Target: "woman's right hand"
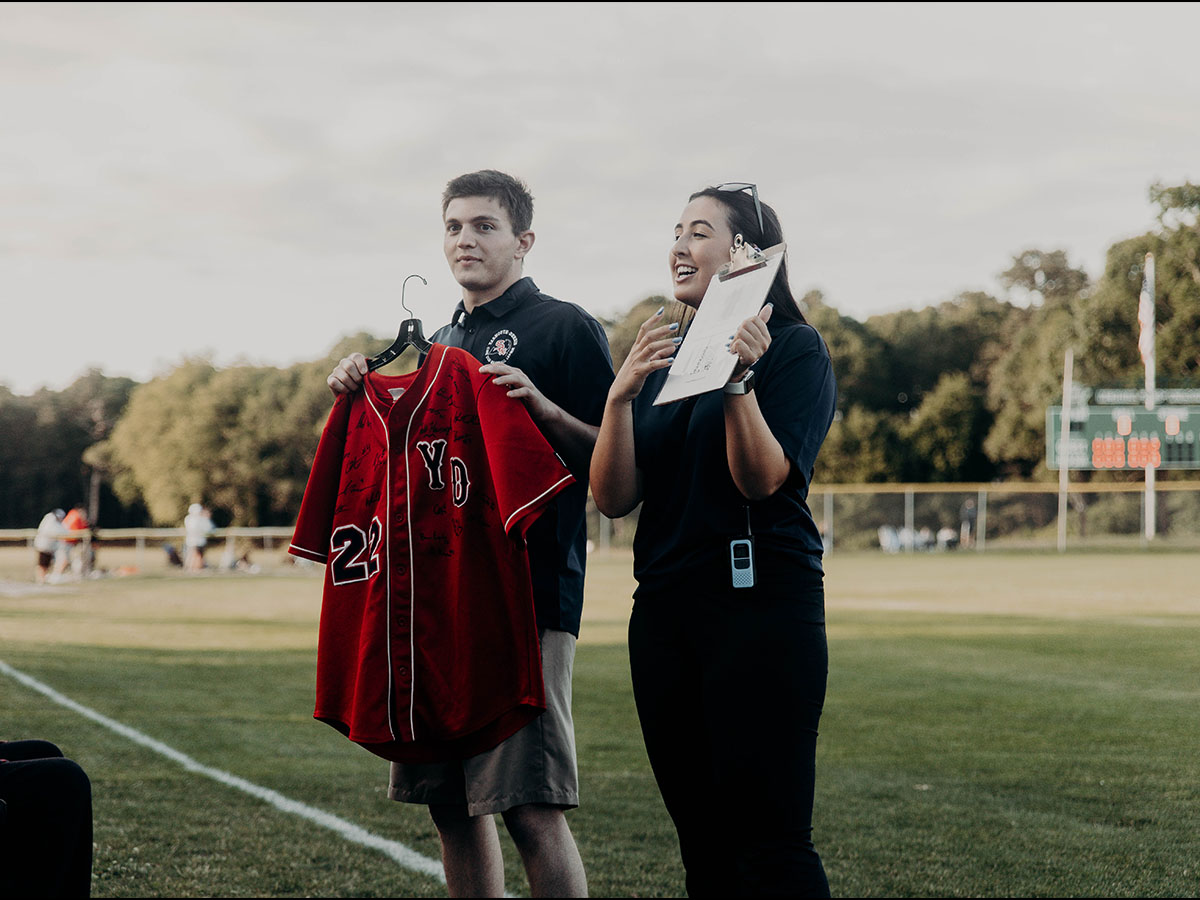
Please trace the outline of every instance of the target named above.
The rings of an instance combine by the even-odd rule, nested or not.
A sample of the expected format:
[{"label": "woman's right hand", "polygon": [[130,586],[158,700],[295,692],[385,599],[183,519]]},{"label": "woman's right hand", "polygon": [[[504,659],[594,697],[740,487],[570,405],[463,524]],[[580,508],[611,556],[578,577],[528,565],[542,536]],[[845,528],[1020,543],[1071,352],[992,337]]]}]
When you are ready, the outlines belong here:
[{"label": "woman's right hand", "polygon": [[641,325],[636,339],[628,355],[616,374],[609,396],[610,401],[623,402],[632,402],[642,389],[648,376],[653,372],[670,366],[680,340],[675,334],[679,324],[656,325],[661,320],[665,307],[661,308]]},{"label": "woman's right hand", "polygon": [[351,393],[361,388],[363,378],[368,371],[367,359],[361,354],[356,352],[342,359],[327,378],[327,384],[335,395]]}]

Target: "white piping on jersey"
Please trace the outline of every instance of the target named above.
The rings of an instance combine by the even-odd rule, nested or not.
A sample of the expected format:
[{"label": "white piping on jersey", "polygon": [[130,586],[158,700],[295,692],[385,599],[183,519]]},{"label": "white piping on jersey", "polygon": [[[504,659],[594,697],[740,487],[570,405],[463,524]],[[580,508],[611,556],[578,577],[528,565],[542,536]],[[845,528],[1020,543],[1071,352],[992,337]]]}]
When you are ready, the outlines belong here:
[{"label": "white piping on jersey", "polygon": [[394,680],[392,657],[390,650],[391,635],[390,546],[391,501],[390,468],[390,438],[386,418],[376,406],[368,386],[364,385],[363,390],[368,404],[381,423],[385,446],[385,501],[386,507],[384,532],[382,541],[384,548],[382,564],[385,570],[385,642],[387,646],[387,703],[388,707],[387,718],[389,730],[393,741],[398,740],[394,719],[394,704],[393,700]]},{"label": "white piping on jersey", "polygon": [[520,507],[511,514],[505,522],[504,529],[507,534],[512,522],[518,518],[524,510],[535,504],[548,495],[554,492],[561,486],[573,480],[573,476],[568,474],[535,498]]},{"label": "white piping on jersey", "polygon": [[289,546],[289,553],[303,557],[319,563],[328,563],[328,553],[323,553],[299,546],[292,543]]},{"label": "white piping on jersey", "polygon": [[[408,569],[410,590],[409,615],[410,664],[409,668],[410,680],[409,716],[410,733],[416,741],[414,710],[416,673],[415,642],[415,587],[416,579],[413,540],[411,481],[409,470],[409,455],[408,451],[412,425],[418,411],[431,392],[440,374],[448,348],[442,345],[442,351],[438,361],[437,368],[429,379],[427,389],[413,407],[405,430],[404,453],[405,469],[406,509],[409,555],[409,565]],[[422,367],[429,365],[428,357]]]}]

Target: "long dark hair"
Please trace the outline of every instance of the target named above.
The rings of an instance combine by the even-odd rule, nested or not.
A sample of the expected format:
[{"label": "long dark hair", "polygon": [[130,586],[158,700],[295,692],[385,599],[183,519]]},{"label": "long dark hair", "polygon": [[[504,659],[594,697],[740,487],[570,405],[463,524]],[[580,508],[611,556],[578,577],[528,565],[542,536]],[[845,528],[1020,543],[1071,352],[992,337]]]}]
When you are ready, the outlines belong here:
[{"label": "long dark hair", "polygon": [[[748,190],[734,191],[708,187],[691,194],[689,202],[700,197],[710,197],[723,205],[727,212],[727,220],[733,235],[741,234],[744,240],[762,249],[766,249],[783,241],[783,231],[778,217],[774,210],[760,199],[763,226],[760,231],[754,198]],[[764,303],[774,304],[773,318],[806,323],[804,316],[792,293],[788,279],[787,258],[786,253]]]}]

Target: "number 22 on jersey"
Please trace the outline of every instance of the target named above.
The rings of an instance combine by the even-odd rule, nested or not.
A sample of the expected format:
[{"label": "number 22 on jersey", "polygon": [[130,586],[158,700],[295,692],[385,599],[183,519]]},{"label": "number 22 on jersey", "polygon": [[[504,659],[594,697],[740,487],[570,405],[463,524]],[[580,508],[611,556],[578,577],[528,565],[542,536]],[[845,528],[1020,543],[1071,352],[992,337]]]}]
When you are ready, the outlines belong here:
[{"label": "number 22 on jersey", "polygon": [[367,534],[357,525],[349,524],[339,527],[332,533],[330,541],[330,556],[331,576],[334,584],[339,585],[368,580],[379,572],[378,550],[382,534],[382,523],[377,515],[372,521]]}]

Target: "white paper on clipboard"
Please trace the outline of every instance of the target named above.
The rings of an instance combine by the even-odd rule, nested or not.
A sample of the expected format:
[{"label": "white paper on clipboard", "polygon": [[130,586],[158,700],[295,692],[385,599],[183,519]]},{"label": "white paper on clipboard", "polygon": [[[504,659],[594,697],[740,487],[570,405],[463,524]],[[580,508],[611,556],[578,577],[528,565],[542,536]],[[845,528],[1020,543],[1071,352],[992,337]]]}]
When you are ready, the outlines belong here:
[{"label": "white paper on clipboard", "polygon": [[762,306],[781,264],[786,244],[780,243],[760,253],[756,262],[745,268],[723,270],[713,276],[694,318],[670,368],[666,379],[653,405],[662,405],[722,387],[727,382],[737,363],[737,357],[728,351],[727,344],[741,322],[758,312]]}]

